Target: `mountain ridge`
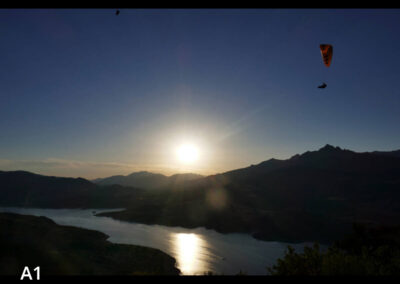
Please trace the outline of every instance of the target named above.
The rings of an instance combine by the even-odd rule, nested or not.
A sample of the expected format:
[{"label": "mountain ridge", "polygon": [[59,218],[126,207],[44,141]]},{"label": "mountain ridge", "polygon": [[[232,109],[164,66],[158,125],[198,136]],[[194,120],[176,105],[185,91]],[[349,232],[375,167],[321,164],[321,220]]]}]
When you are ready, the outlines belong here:
[{"label": "mountain ridge", "polygon": [[96,179],[91,181],[99,185],[111,185],[116,184],[124,186],[137,187],[147,189],[157,189],[168,186],[172,183],[181,182],[200,178],[204,177],[202,175],[191,173],[181,173],[175,174],[168,176],[162,174],[145,171],[141,171],[135,172],[127,175],[117,175],[104,178]]},{"label": "mountain ridge", "polygon": [[[222,232],[247,232],[258,238],[265,240],[300,241],[318,240],[325,242],[342,237],[346,232],[350,232],[353,222],[362,222],[372,224],[398,224],[400,219],[400,159],[394,156],[371,153],[360,153],[332,146],[328,144],[316,151],[308,151],[285,160],[271,159],[252,166],[205,177],[201,179],[187,182],[164,194],[162,198],[157,196],[147,198],[140,204],[134,204],[124,211],[101,214],[121,220],[173,226],[195,227],[202,226]],[[163,203],[156,200],[168,199],[168,203]]]},{"label": "mountain ridge", "polygon": [[329,145],[314,151],[308,151],[285,160],[270,159],[248,167],[195,179],[180,181],[158,189],[143,189],[116,185],[100,186],[83,179],[48,177],[22,172],[0,172],[0,206],[21,206],[50,208],[125,208],[124,211],[99,214],[120,220],[191,228],[204,227],[224,233],[236,232],[252,234],[254,237],[265,240],[297,241],[328,241],[341,238],[351,227],[353,222],[361,222],[375,224],[399,224],[400,216],[400,159],[395,155],[372,152],[359,153]]}]

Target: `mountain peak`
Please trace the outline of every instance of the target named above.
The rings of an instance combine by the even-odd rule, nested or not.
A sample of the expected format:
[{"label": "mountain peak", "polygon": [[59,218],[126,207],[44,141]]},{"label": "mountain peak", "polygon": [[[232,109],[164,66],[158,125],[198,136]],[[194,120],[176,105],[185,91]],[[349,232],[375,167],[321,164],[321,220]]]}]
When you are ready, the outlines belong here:
[{"label": "mountain peak", "polygon": [[329,144],[326,144],[325,146],[317,150],[313,151],[307,151],[300,155],[298,154],[295,155],[290,158],[292,161],[304,158],[319,157],[324,157],[339,156],[351,154],[355,154],[352,151],[338,147],[333,146]]},{"label": "mountain peak", "polygon": [[329,152],[337,151],[341,151],[344,150],[339,147],[335,147],[329,144],[326,144],[326,145],[318,150],[318,151]]}]

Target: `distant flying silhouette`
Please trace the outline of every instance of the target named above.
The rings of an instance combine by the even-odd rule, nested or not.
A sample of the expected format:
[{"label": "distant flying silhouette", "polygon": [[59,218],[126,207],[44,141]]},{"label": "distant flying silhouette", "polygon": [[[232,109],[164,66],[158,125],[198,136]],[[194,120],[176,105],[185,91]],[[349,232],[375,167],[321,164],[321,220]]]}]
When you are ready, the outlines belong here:
[{"label": "distant flying silhouette", "polygon": [[324,83],[321,85],[317,87],[323,89],[327,87],[328,86]]},{"label": "distant flying silhouette", "polygon": [[120,11],[118,10],[116,10],[116,15],[119,15],[120,13]]}]

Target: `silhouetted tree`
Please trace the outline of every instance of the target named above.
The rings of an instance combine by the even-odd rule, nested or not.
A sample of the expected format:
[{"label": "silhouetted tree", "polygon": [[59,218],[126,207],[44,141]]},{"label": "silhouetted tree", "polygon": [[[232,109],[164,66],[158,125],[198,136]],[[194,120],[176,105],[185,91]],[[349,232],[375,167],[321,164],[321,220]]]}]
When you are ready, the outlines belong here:
[{"label": "silhouetted tree", "polygon": [[343,240],[336,242],[325,252],[321,252],[318,243],[314,243],[313,247],[305,247],[303,253],[296,253],[294,249],[289,246],[283,259],[278,259],[276,264],[267,268],[268,272],[272,275],[400,275],[400,227],[391,227],[367,229],[364,225],[357,224],[353,226],[355,232]]}]

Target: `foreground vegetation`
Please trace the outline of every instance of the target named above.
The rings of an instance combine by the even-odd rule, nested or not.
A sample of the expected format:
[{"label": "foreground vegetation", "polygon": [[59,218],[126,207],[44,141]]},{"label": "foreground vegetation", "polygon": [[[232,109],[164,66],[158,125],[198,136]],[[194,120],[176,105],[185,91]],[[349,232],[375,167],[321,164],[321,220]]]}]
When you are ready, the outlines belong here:
[{"label": "foreground vegetation", "polygon": [[272,267],[267,268],[269,273],[273,275],[400,275],[400,227],[392,227],[370,228],[360,225],[355,225],[353,233],[343,240],[336,242],[324,252],[321,251],[319,245],[315,242],[313,247],[306,247],[303,253],[296,253],[290,245],[283,259],[279,259],[276,264]]},{"label": "foreground vegetation", "polygon": [[21,274],[25,266],[35,267],[40,266],[42,275],[149,275],[178,275],[179,271],[175,266],[175,259],[157,249],[131,245],[114,244],[107,241],[108,236],[100,232],[72,227],[58,225],[48,218],[14,214],[10,213],[0,213],[0,275],[12,275],[17,276]]}]

